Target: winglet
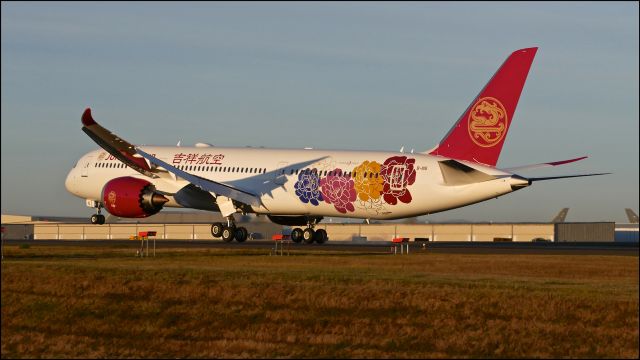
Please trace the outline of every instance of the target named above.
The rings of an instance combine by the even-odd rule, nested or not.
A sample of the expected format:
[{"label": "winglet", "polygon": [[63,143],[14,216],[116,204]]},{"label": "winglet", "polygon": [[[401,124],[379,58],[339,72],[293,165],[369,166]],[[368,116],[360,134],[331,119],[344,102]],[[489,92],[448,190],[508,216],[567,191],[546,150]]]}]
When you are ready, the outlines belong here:
[{"label": "winglet", "polygon": [[86,108],[82,116],[82,124],[85,126],[95,125],[96,123],[92,117],[90,108]]},{"label": "winglet", "polygon": [[106,151],[133,169],[149,177],[158,177],[142,157],[137,157],[133,145],[103,127],[92,118],[91,109],[86,108],[81,118],[83,126],[82,130]]}]

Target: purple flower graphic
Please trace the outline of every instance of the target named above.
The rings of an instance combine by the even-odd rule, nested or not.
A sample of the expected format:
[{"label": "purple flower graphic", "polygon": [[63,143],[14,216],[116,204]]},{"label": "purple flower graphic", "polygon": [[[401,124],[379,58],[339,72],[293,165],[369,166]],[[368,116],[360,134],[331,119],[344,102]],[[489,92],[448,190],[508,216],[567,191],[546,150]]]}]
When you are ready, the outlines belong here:
[{"label": "purple flower graphic", "polygon": [[319,190],[319,177],[315,168],[312,170],[306,169],[299,173],[298,177],[298,181],[294,185],[296,195],[298,196],[303,203],[310,203],[315,206],[319,206],[319,201],[323,201],[323,197]]},{"label": "purple flower graphic", "polygon": [[329,175],[321,179],[320,182],[321,191],[325,202],[332,204],[339,212],[344,213],[356,211],[355,210],[353,203],[356,199],[357,194],[354,185],[354,181],[349,177],[345,177],[341,169],[336,168],[336,169],[330,172]]}]

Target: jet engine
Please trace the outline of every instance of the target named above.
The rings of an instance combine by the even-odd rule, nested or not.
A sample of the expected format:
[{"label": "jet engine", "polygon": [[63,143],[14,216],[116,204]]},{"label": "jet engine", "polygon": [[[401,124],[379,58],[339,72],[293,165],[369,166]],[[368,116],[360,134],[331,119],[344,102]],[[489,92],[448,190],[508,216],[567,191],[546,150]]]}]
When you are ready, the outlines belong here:
[{"label": "jet engine", "polygon": [[154,185],[145,180],[132,177],[119,177],[111,180],[105,184],[102,193],[102,197],[104,204],[106,210],[113,215],[121,217],[134,218],[141,218],[150,216],[159,212],[165,203],[169,200],[161,194],[157,192]]}]

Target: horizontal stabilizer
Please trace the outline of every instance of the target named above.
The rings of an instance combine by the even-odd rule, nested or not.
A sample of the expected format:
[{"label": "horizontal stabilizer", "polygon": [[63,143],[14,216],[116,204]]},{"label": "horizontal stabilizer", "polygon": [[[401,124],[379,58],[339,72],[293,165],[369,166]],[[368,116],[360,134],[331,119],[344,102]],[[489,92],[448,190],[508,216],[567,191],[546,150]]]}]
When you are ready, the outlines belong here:
[{"label": "horizontal stabilizer", "polygon": [[445,160],[438,163],[440,167],[445,183],[452,186],[463,185],[487,181],[496,179],[496,177],[477,170],[455,160]]},{"label": "horizontal stabilizer", "polygon": [[502,169],[503,170],[512,173],[524,170],[528,170],[555,166],[562,165],[582,160],[589,156],[584,156],[578,158],[566,160],[551,162],[520,166]]},{"label": "horizontal stabilizer", "polygon": [[136,148],[137,153],[141,155],[151,163],[157,166],[162,167],[168,171],[186,180],[204,190],[219,195],[227,197],[245,204],[256,206],[260,206],[261,202],[258,196],[254,194],[244,190],[197,176],[186,172],[150,155],[139,148]]},{"label": "horizontal stabilizer", "polygon": [[572,175],[560,176],[546,177],[530,178],[526,178],[531,182],[540,181],[557,179],[568,178],[581,177],[594,176],[612,174],[610,173],[595,173],[593,174],[588,174]]}]

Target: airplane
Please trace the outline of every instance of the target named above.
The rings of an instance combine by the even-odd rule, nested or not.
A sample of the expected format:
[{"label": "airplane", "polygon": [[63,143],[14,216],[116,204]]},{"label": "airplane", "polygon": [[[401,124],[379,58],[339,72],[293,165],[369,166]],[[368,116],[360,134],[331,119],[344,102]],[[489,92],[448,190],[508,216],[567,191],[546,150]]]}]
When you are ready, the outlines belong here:
[{"label": "airplane", "polygon": [[630,223],[638,223],[639,221],[638,215],[630,208],[625,208],[625,211],[629,220]]},{"label": "airplane", "polygon": [[564,222],[567,214],[569,210],[569,208],[563,208],[554,218],[552,221],[552,223],[560,223]]},{"label": "airplane", "polygon": [[102,208],[114,216],[133,218],[149,217],[165,207],[183,207],[220,212],[227,222],[212,223],[211,234],[225,242],[246,240],[248,232],[245,227],[236,227],[234,217],[235,213],[265,215],[276,224],[292,226],[291,238],[294,242],[323,243],[328,239],[326,230],[314,228],[325,217],[344,217],[368,220],[388,220],[415,217],[461,207],[491,199],[525,188],[537,181],[607,174],[599,173],[545,177],[525,177],[518,174],[524,170],[571,163],[587,157],[501,169],[496,166],[522,90],[538,47],[519,49],[512,53],[478,94],[438,145],[429,151],[410,153],[400,152],[235,147],[218,147],[199,142],[192,147],[134,145],[95,122],[90,107],[81,116],[82,130],[101,147],[82,156],[66,177],[65,186],[70,193],[86,200],[87,206],[95,208],[97,212],[90,218],[93,224],[105,223]]}]

